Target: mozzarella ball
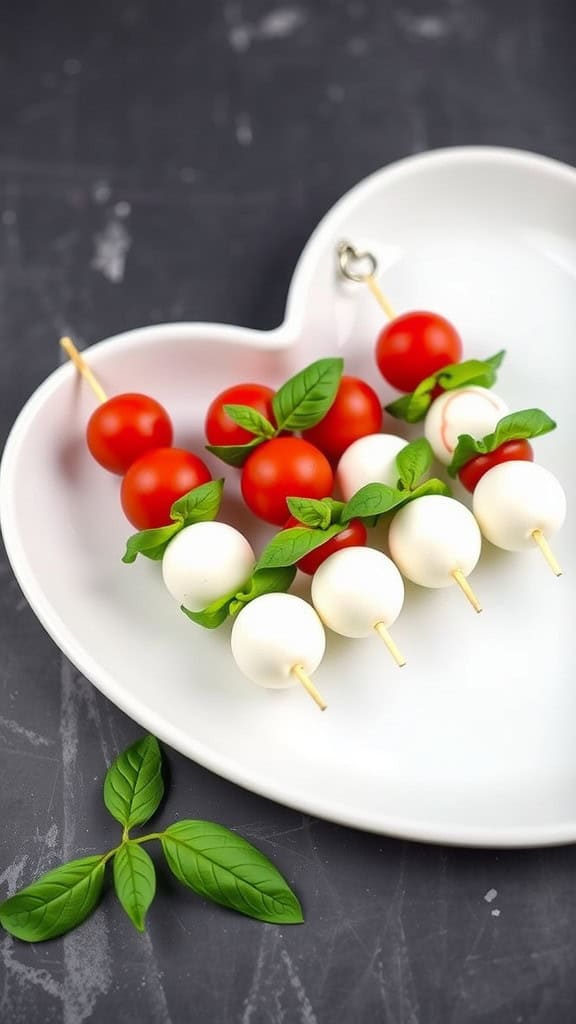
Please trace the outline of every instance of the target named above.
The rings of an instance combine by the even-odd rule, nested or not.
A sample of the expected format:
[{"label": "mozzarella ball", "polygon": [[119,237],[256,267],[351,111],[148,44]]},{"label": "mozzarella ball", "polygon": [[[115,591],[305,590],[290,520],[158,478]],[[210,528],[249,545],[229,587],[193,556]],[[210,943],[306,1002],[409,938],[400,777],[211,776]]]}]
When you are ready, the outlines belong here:
[{"label": "mozzarella ball", "polygon": [[378,433],[364,436],[350,445],[339,460],[336,476],[337,483],[346,502],[360,489],[368,483],[379,482],[394,487],[397,483],[399,475],[396,465],[396,454],[407,445],[406,440],[395,435]]},{"label": "mozzarella ball", "polygon": [[479,527],[473,515],[465,506],[454,499],[440,495],[428,495],[410,502],[393,517],[389,533],[389,547],[392,558],[404,576],[418,585],[433,588],[441,588],[454,583],[453,572],[459,569],[466,577],[472,572],[478,561],[481,550],[481,536]]},{"label": "mozzarella ball", "polygon": [[404,599],[404,585],[401,575],[394,563],[380,551],[364,547],[352,547],[335,552],[320,565],[312,580],[311,597],[315,608],[325,625],[340,635],[357,638],[368,636],[378,622],[388,627],[396,620],[402,608]]},{"label": "mozzarella ball", "polygon": [[162,572],[165,585],[177,603],[192,611],[201,611],[214,601],[230,593],[241,589],[252,573],[255,563],[255,555],[249,543],[241,533],[230,525],[219,522],[203,522],[184,527],[167,546],[162,562]]},{"label": "mozzarella ball", "polygon": [[509,411],[507,405],[491,390],[475,386],[470,386],[447,391],[436,399],[429,408],[424,425],[424,431],[437,459],[447,466],[450,462],[460,434],[469,434],[476,440],[493,431],[498,421]]},{"label": "mozzarella ball", "polygon": [[532,532],[538,528],[547,538],[561,528],[566,517],[566,498],[564,490],[555,476],[543,467],[531,462],[515,461],[496,465],[481,478],[473,493],[473,510],[484,537],[499,547],[513,552],[534,547]]},{"label": "mozzarella ball", "polygon": [[310,604],[295,595],[282,593],[273,593],[260,596],[245,606],[239,613],[234,623],[231,636],[232,654],[241,672],[257,685],[269,688],[285,688],[299,684],[292,671],[295,666],[301,666],[309,676],[317,669],[324,655],[326,639],[324,629],[318,615]]}]

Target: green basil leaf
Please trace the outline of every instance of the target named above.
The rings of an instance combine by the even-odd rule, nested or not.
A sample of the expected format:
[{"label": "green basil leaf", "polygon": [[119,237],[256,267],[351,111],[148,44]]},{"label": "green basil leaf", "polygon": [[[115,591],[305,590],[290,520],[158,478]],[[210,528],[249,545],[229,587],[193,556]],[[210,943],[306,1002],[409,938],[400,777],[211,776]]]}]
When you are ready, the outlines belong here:
[{"label": "green basil leaf", "polygon": [[459,435],[456,446],[453,452],[452,459],[447,468],[448,474],[452,477],[456,477],[459,471],[473,459],[482,454],[485,454],[487,449],[483,440],[477,440],[468,434]]},{"label": "green basil leaf", "polygon": [[536,408],[519,411],[503,417],[497,424],[493,435],[487,435],[484,439],[488,451],[493,451],[509,440],[531,439],[553,431],[557,425],[545,412]]},{"label": "green basil leaf", "polygon": [[402,506],[418,498],[430,495],[436,495],[451,496],[451,488],[443,481],[437,478],[433,478],[426,481],[404,497],[406,499],[402,502]]},{"label": "green basil leaf", "polygon": [[362,519],[381,515],[399,506],[404,500],[406,492],[393,488],[381,483],[374,482],[366,485],[359,489],[346,504],[342,514],[342,522],[348,522],[354,518]]},{"label": "green basil leaf", "polygon": [[162,768],[160,747],[155,737],[148,735],[134,743],[115,760],[107,772],[104,783],[104,802],[109,812],[127,830],[136,825],[144,824],[156,811],[161,801],[164,791],[161,769]]},{"label": "green basil leaf", "polygon": [[230,604],[234,597],[234,594],[228,594],[223,597],[215,601],[204,609],[198,612],[191,611],[182,605],[180,610],[196,624],[208,629],[215,629],[222,625],[229,615],[230,611]]},{"label": "green basil leaf", "polygon": [[276,393],[273,398],[273,409],[278,431],[284,430],[297,431],[309,428],[320,422],[329,410],[336,397],[344,365],[343,358],[325,358],[316,361],[287,381]]},{"label": "green basil leaf", "polygon": [[292,515],[302,523],[308,526],[323,529],[330,525],[332,516],[332,508],[328,503],[320,499],[290,497],[286,499],[288,507]]},{"label": "green basil leaf", "polygon": [[221,905],[262,921],[280,924],[297,924],[303,921],[302,909],[298,900],[281,874],[264,855],[239,835],[217,824],[201,821],[183,820],[172,825],[161,835],[162,846],[169,868],[178,880],[199,894]]},{"label": "green basil leaf", "polygon": [[406,489],[413,490],[421,478],[430,468],[433,455],[431,447],[426,438],[422,437],[406,445],[396,456],[396,463],[399,474],[400,481]]},{"label": "green basil leaf", "polygon": [[183,526],[183,522],[175,522],[166,526],[158,528],[141,531],[128,538],[124,555],[122,561],[127,564],[133,563],[139,554],[156,561],[161,560],[169,543]]},{"label": "green basil leaf", "polygon": [[138,931],[143,932],[145,927],[145,916],[154,898],[156,887],[156,879],[154,865],[150,857],[141,845],[131,842],[125,842],[114,856],[113,868],[115,891],[122,906]]},{"label": "green basil leaf", "polygon": [[177,500],[172,506],[170,512],[170,517],[184,526],[188,526],[201,522],[211,521],[215,519],[220,509],[224,484],[224,478],[212,480],[195,488]]},{"label": "green basil leaf", "polygon": [[255,409],[249,406],[243,405],[230,404],[223,407],[225,413],[238,425],[258,437],[269,439],[273,438],[276,434],[276,428],[270,423],[268,419]]},{"label": "green basil leaf", "polygon": [[311,551],[325,543],[343,529],[343,525],[339,523],[322,530],[305,527],[295,527],[280,532],[271,540],[264,550],[257,563],[257,569],[270,568],[293,565]]},{"label": "green basil leaf", "polygon": [[256,569],[243,589],[236,594],[229,607],[229,615],[235,615],[247,604],[256,598],[264,594],[288,591],[296,575],[296,567],[292,566],[282,566],[266,569]]},{"label": "green basil leaf", "polygon": [[0,905],[0,924],[11,934],[19,939],[30,942],[44,941],[64,934],[81,923],[96,907],[102,892],[105,869],[105,859],[101,856],[91,856],[67,863],[48,872],[35,882],[21,890]]},{"label": "green basil leaf", "polygon": [[265,442],[266,438],[262,437],[258,437],[244,445],[236,445],[218,446],[209,444],[205,446],[206,450],[210,452],[219,458],[228,465],[238,468],[242,467],[254,450],[260,445]]},{"label": "green basil leaf", "polygon": [[422,381],[410,395],[404,396],[385,407],[390,414],[411,423],[419,422],[424,418],[432,402],[432,394],[437,385],[446,391],[465,386],[482,386],[488,388],[492,387],[496,380],[498,371],[506,352],[503,350],[485,360],[469,360],[448,365]]},{"label": "green basil leaf", "polygon": [[384,407],[385,411],[396,418],[407,421],[408,414],[412,398],[412,394],[406,394],[388,404]]}]

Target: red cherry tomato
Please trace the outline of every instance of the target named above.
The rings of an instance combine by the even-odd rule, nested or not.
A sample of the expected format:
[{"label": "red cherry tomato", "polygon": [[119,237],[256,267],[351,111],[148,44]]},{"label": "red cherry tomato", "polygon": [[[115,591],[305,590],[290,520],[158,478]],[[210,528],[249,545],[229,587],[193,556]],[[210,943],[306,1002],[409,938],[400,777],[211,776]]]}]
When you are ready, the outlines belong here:
[{"label": "red cherry tomato", "polygon": [[[313,575],[321,564],[334,552],[348,547],[365,546],[367,538],[367,531],[361,520],[353,519],[344,528],[341,532],[305,556],[296,563],[300,570],[309,575]],[[285,529],[304,526],[292,515],[285,524]]]},{"label": "red cherry tomato", "polygon": [[534,455],[532,447],[526,439],[506,441],[491,453],[479,455],[471,460],[457,473],[462,484],[468,491],[473,492],[482,476],[495,466],[508,461],[533,461]]},{"label": "red cherry tomato", "polygon": [[285,499],[291,496],[321,498],[330,495],[333,487],[333,472],[325,456],[305,439],[292,437],[281,437],[269,441],[256,448],[243,467],[241,482],[242,494],[247,505],[254,514],[268,522],[281,526],[289,514]]},{"label": "red cherry tomato", "polygon": [[127,393],[112,397],[95,409],[88,422],[86,436],[88,447],[92,455],[106,470],[123,475],[134,461],[152,449],[171,445],[173,435],[172,423],[166,411],[156,400],[143,394]]},{"label": "red cherry tomato", "polygon": [[315,445],[332,461],[337,461],[343,453],[353,442],[366,435],[380,432],[382,424],[382,406],[377,394],[369,385],[362,380],[351,376],[343,376],[334,402],[323,420],[313,427],[303,431],[303,437]]},{"label": "red cherry tomato", "polygon": [[225,390],[215,397],[208,409],[205,421],[205,431],[208,442],[213,445],[243,445],[253,440],[254,435],[236,424],[227,414],[224,410],[224,406],[233,404],[249,406],[263,415],[274,425],[272,402],[274,391],[270,388],[261,384],[247,383],[233,386]]},{"label": "red cherry tomato", "polygon": [[173,503],[191,490],[212,479],[210,472],[202,460],[192,453],[177,448],[163,447],[145,454],[129,468],[122,482],[121,491],[121,500],[123,511],[131,523],[139,530],[155,528],[167,525],[170,521],[170,510]]},{"label": "red cherry tomato", "polygon": [[376,360],[382,376],[394,387],[401,391],[412,392],[420,382],[445,366],[460,361],[462,354],[462,343],[459,335],[450,322],[440,315],[428,312],[410,312],[397,317],[385,326],[378,336],[376,347]]}]

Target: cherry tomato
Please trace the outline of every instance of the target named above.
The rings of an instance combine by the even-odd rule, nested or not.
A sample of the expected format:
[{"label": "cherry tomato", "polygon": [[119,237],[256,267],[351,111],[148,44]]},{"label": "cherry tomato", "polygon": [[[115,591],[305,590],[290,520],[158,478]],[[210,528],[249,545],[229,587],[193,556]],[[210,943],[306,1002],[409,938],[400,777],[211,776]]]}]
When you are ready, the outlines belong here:
[{"label": "cherry tomato", "polygon": [[247,383],[233,386],[225,390],[215,397],[208,409],[205,421],[205,431],[208,442],[213,445],[243,445],[253,440],[254,435],[236,424],[227,414],[224,410],[224,406],[233,404],[249,406],[263,415],[274,425],[272,402],[274,391],[270,388],[261,384]]},{"label": "cherry tomato", "polygon": [[280,437],[264,443],[249,457],[242,470],[241,489],[246,504],[254,514],[266,521],[281,526],[286,520],[288,513],[286,498],[291,496],[321,498],[330,495],[333,487],[333,472],[327,459],[321,452],[306,440],[294,437]]},{"label": "cherry tomato", "polygon": [[410,312],[397,317],[385,326],[378,336],[376,347],[376,360],[382,376],[394,387],[401,391],[410,392],[423,380],[445,366],[460,361],[462,354],[462,343],[459,335],[450,322],[440,315],[428,312]]},{"label": "cherry tomato", "polygon": [[359,378],[348,376],[343,376],[334,402],[325,417],[316,425],[303,432],[303,437],[319,448],[331,461],[336,462],[347,448],[355,441],[366,435],[380,432],[382,424],[382,406],[377,394],[369,385]]},{"label": "cherry tomato", "polygon": [[[305,556],[296,563],[300,570],[309,575],[313,575],[321,564],[334,552],[347,547],[365,546],[367,538],[367,530],[360,519],[352,519],[341,532]],[[292,515],[285,524],[285,529],[304,526]]]},{"label": "cherry tomato", "polygon": [[123,511],[131,523],[139,530],[161,527],[170,523],[170,510],[173,503],[191,490],[212,479],[210,472],[201,459],[192,453],[177,448],[163,447],[147,453],[131,465],[122,481],[121,492],[121,500]]},{"label": "cherry tomato", "polygon": [[533,461],[534,455],[532,447],[527,440],[521,439],[506,441],[492,452],[480,455],[472,459],[457,473],[462,484],[468,491],[473,492],[482,476],[495,466],[508,461]]},{"label": "cherry tomato", "polygon": [[117,474],[124,474],[134,461],[152,449],[171,445],[173,435],[172,423],[165,409],[151,397],[136,393],[127,393],[112,397],[95,409],[88,422],[86,436],[88,447],[95,460],[106,469]]}]

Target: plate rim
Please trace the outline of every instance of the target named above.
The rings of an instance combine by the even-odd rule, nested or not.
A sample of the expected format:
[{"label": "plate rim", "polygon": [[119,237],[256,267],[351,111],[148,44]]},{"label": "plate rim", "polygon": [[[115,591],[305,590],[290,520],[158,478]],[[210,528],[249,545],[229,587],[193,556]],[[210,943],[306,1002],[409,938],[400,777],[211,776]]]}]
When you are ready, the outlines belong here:
[{"label": "plate rim", "polygon": [[[70,365],[63,365],[54,370],[35,390],[20,411],[7,437],[0,465],[0,526],[11,568],[22,591],[40,623],[59,649],[85,677],[123,712],[183,755],[231,782],[259,795],[305,814],[371,833],[424,842],[468,847],[511,848],[556,846],[576,842],[576,821],[538,826],[500,827],[437,823],[381,813],[356,815],[337,801],[308,799],[306,794],[295,796],[280,783],[264,783],[262,775],[244,767],[237,760],[218,754],[165,719],[160,719],[135,695],[125,694],[120,686],[77,641],[36,584],[19,538],[17,522],[9,500],[10,482],[17,466],[19,446],[36,411],[75,369]],[[245,345],[248,337],[251,344],[267,349],[289,347],[297,332],[309,265],[321,240],[348,205],[352,206],[358,198],[387,182],[434,164],[485,161],[517,165],[535,172],[552,174],[576,187],[576,169],[560,161],[527,151],[502,147],[467,146],[446,148],[409,156],[377,170],[351,188],[329,209],[310,236],[297,262],[290,283],[283,322],[273,330],[261,331],[224,324],[195,322],[163,323],[135,328],[107,338],[89,347],[96,359],[110,347],[151,344],[168,329],[185,337],[212,334],[221,340]]]}]

